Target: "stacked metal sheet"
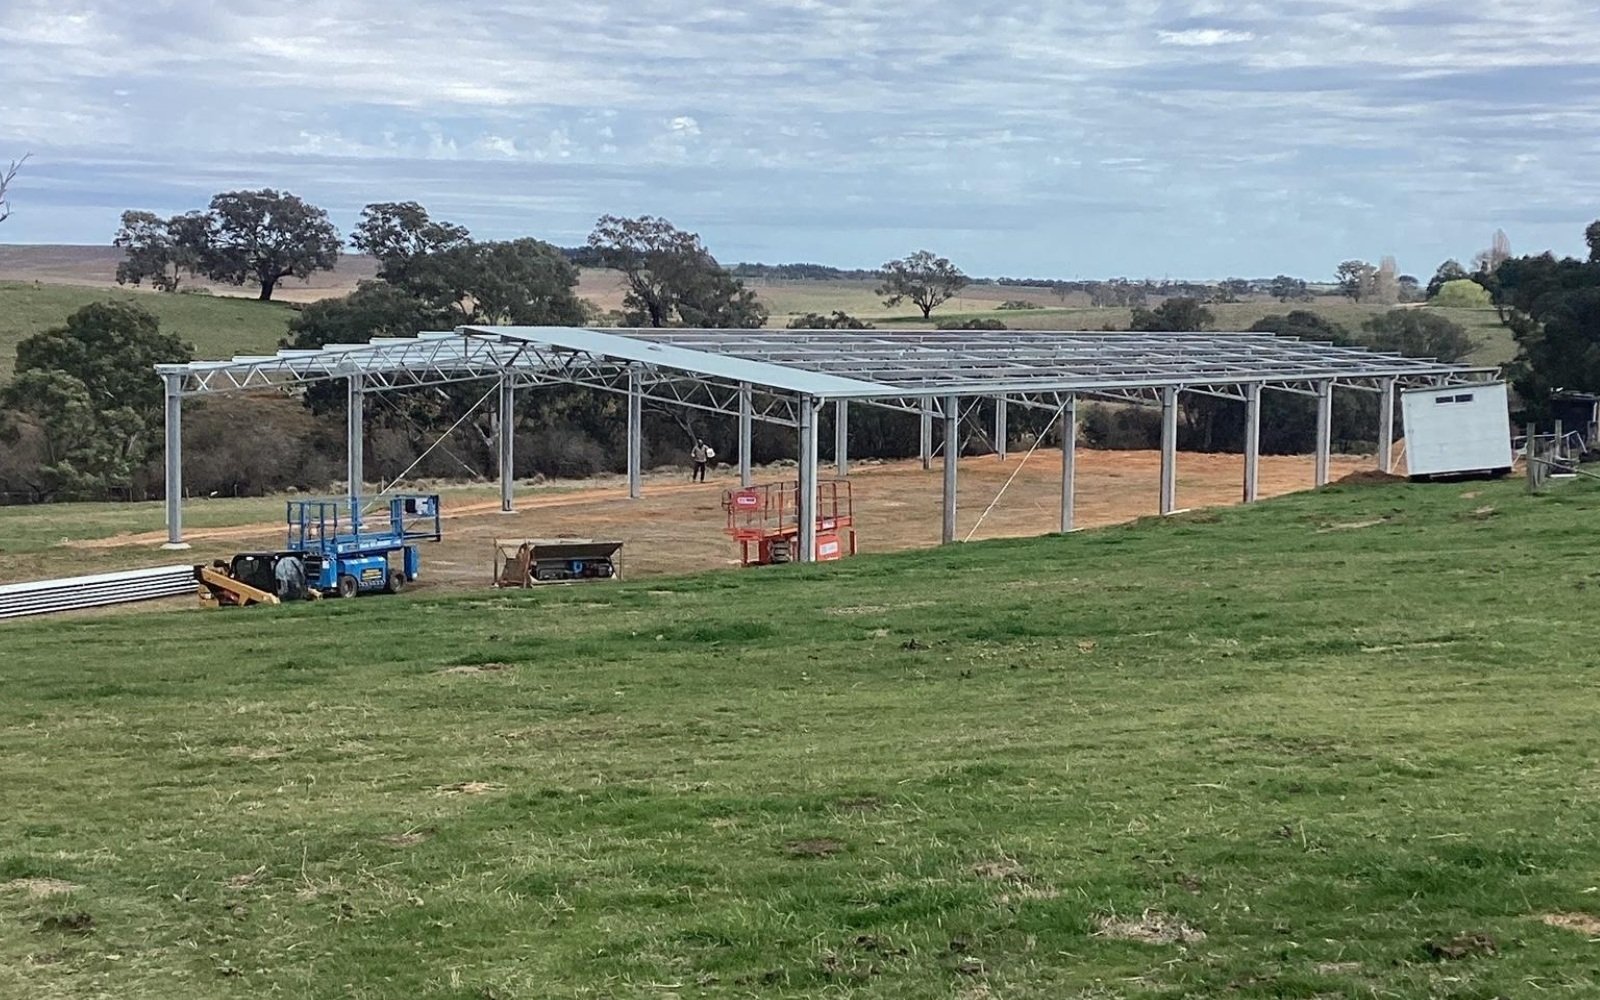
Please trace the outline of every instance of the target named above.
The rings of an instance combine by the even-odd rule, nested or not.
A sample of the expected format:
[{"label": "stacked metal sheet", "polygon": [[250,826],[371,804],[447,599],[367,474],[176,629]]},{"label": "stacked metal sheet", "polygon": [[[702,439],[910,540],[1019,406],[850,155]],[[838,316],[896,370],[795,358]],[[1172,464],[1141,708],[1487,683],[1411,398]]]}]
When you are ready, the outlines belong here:
[{"label": "stacked metal sheet", "polygon": [[171,597],[194,593],[196,587],[193,566],[177,565],[102,574],[0,585],[0,619],[59,612]]}]

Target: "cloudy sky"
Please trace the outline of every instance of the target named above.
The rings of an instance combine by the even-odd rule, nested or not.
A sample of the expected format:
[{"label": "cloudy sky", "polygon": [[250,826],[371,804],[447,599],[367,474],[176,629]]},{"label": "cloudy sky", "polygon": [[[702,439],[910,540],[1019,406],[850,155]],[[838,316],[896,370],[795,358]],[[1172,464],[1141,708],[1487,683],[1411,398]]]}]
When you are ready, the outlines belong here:
[{"label": "cloudy sky", "polygon": [[1217,3],[947,0],[676,0],[579,2],[302,0],[5,0],[0,18],[0,162],[33,152],[12,196],[14,214],[0,234],[8,242],[108,242],[125,207],[172,212],[201,206],[216,190],[283,187],[326,207],[343,230],[367,201],[412,199],[486,237],[535,235],[562,244],[580,243],[600,213],[659,214],[700,233],[720,259],[871,265],[924,246],[950,256],[971,273],[1075,277],[1273,275],[1328,278],[1339,259],[1396,254],[1403,270],[1425,276],[1446,256],[1471,257],[1502,226],[1518,251],[1578,252],[1583,224],[1600,216],[1600,24],[1593,0]]}]

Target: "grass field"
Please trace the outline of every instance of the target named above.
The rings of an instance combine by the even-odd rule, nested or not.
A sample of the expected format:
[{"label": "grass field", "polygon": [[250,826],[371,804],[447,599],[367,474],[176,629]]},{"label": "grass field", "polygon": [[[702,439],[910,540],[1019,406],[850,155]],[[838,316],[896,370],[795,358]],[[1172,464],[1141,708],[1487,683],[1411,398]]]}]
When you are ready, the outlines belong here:
[{"label": "grass field", "polygon": [[1571,483],[1537,497],[1503,484],[1334,488],[1238,509],[1048,539],[989,543],[833,564],[529,593],[375,599],[254,611],[106,616],[0,627],[0,755],[0,994],[9,997],[965,997],[1403,997],[1592,996],[1600,992],[1596,742],[1597,572],[1586,549],[1600,491]]},{"label": "grass field", "polygon": [[[77,540],[99,539],[121,534],[156,531],[165,528],[165,505],[163,500],[125,503],[58,503],[0,507],[0,558],[39,551],[57,545],[64,536]],[[182,523],[188,528],[224,527],[265,521],[280,522],[284,519],[286,496],[185,500]],[[473,485],[459,486],[422,484],[442,490],[450,503],[462,503],[499,497],[498,486]]]},{"label": "grass field", "polygon": [[112,300],[131,301],[158,315],[162,328],[194,346],[198,358],[220,358],[242,353],[274,351],[294,313],[288,305],[227,297],[144,293],[69,285],[41,284],[0,281],[0,383],[11,377],[17,343],[36,332],[62,325],[69,314],[91,302]]}]

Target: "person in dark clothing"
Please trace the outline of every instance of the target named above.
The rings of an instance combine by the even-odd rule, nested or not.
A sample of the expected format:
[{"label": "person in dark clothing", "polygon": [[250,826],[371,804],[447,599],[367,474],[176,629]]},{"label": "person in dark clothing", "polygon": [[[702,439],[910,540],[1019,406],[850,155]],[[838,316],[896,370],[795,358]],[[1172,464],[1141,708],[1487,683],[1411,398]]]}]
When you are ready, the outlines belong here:
[{"label": "person in dark clothing", "polygon": [[691,459],[693,466],[691,481],[705,482],[707,464],[714,456],[714,451],[701,440],[697,439],[691,451]]}]

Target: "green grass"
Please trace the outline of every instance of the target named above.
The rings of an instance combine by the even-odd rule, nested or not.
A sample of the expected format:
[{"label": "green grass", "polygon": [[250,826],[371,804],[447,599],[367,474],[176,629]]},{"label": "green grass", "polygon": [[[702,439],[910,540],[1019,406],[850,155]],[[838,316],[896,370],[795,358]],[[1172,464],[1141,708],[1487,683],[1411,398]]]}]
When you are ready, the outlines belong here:
[{"label": "green grass", "polygon": [[[152,543],[87,548],[72,543],[165,530],[165,504],[161,501],[140,502],[70,503],[0,506],[0,584],[12,582],[148,566],[152,560],[161,558]],[[184,502],[183,521],[186,530],[259,524],[283,524],[287,494],[264,497],[189,498]],[[453,507],[498,498],[498,487],[481,484],[426,484],[427,488],[442,493],[447,512]],[[573,480],[546,483],[522,488],[540,495],[592,488],[590,481]],[[185,555],[167,561],[183,561]]]},{"label": "green grass", "polygon": [[[1600,490],[1574,483],[1533,498],[1513,483],[1334,488],[1259,505],[1065,537],[988,543],[804,567],[534,592],[359,600],[246,611],[109,616],[0,626],[0,756],[0,995],[11,997],[951,997],[1460,997],[1597,994],[1595,946],[1538,916],[1596,909],[1600,806],[1593,724],[1600,702],[1599,572],[1583,544],[1600,507]],[[1150,912],[1205,932],[1186,944],[1146,944],[1097,934],[1103,922]],[[1464,934],[1492,938],[1495,952],[1439,956]],[[78,887],[37,899],[12,880],[48,878]]]},{"label": "green grass", "polygon": [[0,282],[0,382],[10,378],[18,342],[33,334],[63,324],[69,314],[91,302],[111,300],[132,301],[159,316],[163,329],[194,345],[198,358],[222,358],[236,354],[274,351],[294,313],[290,306],[234,297],[145,293],[70,285]]},{"label": "green grass", "polygon": [[[165,527],[165,504],[159,501],[124,503],[61,503],[0,507],[0,557],[16,556],[58,546],[65,540],[79,541],[105,538],[121,534],[156,531]],[[255,498],[231,498],[219,500],[189,500],[184,503],[183,524],[191,528],[220,527],[283,519],[285,497],[275,496]]]},{"label": "green grass", "polygon": [[[165,528],[165,503],[157,501],[125,503],[59,503],[0,507],[0,584],[22,581],[150,567],[153,563],[180,563],[190,559],[189,554],[160,553],[154,543],[87,548],[70,544],[130,533],[158,532]],[[183,515],[185,528],[194,529],[284,521],[284,496],[185,501]]]},{"label": "green grass", "polygon": [[1478,346],[1469,359],[1472,363],[1492,365],[1504,364],[1516,357],[1517,347],[1510,330],[1501,323],[1494,309],[1428,308],[1432,311],[1461,325]]}]

